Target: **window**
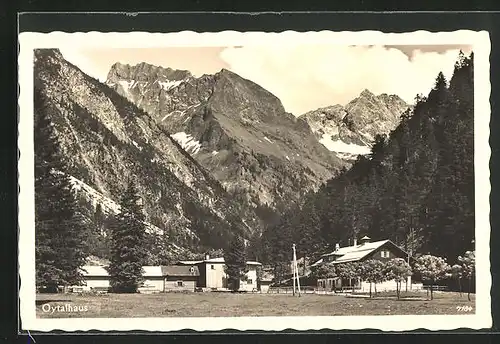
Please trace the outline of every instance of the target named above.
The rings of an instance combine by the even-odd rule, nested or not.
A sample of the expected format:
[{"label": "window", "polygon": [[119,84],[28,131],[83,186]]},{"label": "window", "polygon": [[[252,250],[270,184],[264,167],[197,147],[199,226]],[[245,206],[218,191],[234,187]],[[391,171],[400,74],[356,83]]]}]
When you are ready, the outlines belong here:
[{"label": "window", "polygon": [[215,266],[213,265],[211,265],[211,269],[214,270],[215,270]]},{"label": "window", "polygon": [[252,284],[253,283],[252,279],[247,279],[247,284]]},{"label": "window", "polygon": [[384,258],[389,258],[390,256],[390,255],[389,251],[385,250],[382,250],[381,253],[381,257]]},{"label": "window", "polygon": [[182,287],[183,285],[183,281],[177,281],[177,285],[178,287]]}]

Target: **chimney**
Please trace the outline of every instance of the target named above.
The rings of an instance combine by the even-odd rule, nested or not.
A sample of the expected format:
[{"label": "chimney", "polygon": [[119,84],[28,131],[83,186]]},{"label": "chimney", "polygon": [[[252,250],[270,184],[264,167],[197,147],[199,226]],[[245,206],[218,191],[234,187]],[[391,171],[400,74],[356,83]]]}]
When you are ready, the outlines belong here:
[{"label": "chimney", "polygon": [[358,238],[354,237],[353,242],[353,246],[357,246],[357,239]]},{"label": "chimney", "polygon": [[360,239],[362,245],[363,244],[364,244],[370,241],[372,239],[367,236],[364,236],[364,237]]},{"label": "chimney", "polygon": [[338,251],[340,247],[339,243],[336,243],[335,247],[335,251]]},{"label": "chimney", "polygon": [[205,260],[209,260],[210,258],[209,254],[207,252],[205,255]]}]

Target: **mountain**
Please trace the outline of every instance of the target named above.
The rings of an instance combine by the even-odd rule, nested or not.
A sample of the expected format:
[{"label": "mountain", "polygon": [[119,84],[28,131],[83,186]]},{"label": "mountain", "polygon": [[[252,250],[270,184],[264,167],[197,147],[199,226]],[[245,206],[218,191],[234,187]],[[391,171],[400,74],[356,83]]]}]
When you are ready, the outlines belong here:
[{"label": "mountain", "polygon": [[196,252],[208,248],[223,248],[231,234],[238,233],[248,237],[261,230],[254,211],[236,202],[212,176],[195,160],[148,114],[107,86],[90,77],[66,60],[58,50],[52,49],[35,50],[34,68],[35,102],[44,102],[39,108],[45,108],[53,123],[68,170],[73,182],[80,201],[85,208],[89,219],[95,215],[97,205],[107,215],[111,215],[119,209],[116,201],[130,177],[135,180],[142,200],[148,226],[155,235],[151,248],[164,255],[166,250],[179,252],[186,249]]},{"label": "mountain", "polygon": [[106,84],[149,113],[158,125],[170,133],[172,137],[204,167],[238,200],[258,209],[263,206],[279,212],[292,203],[299,202],[308,191],[315,190],[325,181],[335,175],[346,164],[319,143],[306,122],[286,112],[280,100],[262,87],[225,69],[213,75],[193,76],[188,72],[153,66],[143,63],[133,66],[116,63],[110,69]]},{"label": "mountain", "polygon": [[365,89],[359,96],[351,101],[345,106],[335,105],[308,112],[299,117],[307,122],[320,142],[331,151],[336,153],[338,157],[352,162],[360,155],[370,154],[370,149],[375,140],[376,135],[386,135],[399,124],[401,115],[410,106],[396,95],[381,94],[377,96]]}]

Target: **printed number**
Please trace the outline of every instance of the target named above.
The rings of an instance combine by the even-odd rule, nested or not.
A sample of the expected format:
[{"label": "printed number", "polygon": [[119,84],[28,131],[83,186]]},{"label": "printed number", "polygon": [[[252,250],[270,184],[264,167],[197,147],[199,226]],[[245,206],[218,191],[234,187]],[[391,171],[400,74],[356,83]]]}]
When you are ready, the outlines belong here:
[{"label": "printed number", "polygon": [[457,311],[464,312],[471,312],[473,310],[472,306],[458,306],[456,307]]}]

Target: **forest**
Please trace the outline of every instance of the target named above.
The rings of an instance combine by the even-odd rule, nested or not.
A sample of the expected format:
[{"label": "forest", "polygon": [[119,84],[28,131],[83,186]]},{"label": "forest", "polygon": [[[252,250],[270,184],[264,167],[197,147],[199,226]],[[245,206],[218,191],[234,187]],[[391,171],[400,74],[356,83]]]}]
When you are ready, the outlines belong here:
[{"label": "forest", "polygon": [[453,75],[449,81],[440,72],[427,96],[417,95],[414,106],[402,114],[400,125],[387,136],[377,136],[369,156],[360,156],[350,169],[325,183],[318,191],[309,193],[302,206],[290,209],[282,216],[278,224],[268,227],[254,243],[257,258],[265,263],[273,265],[276,272],[290,260],[292,243],[297,243],[297,256],[312,259],[332,250],[336,243],[345,246],[352,244],[353,238],[368,235],[373,241],[389,239],[414,256],[429,254],[445,257],[451,265],[468,250],[474,251],[474,112],[473,53],[466,57],[461,51],[456,62]]}]

